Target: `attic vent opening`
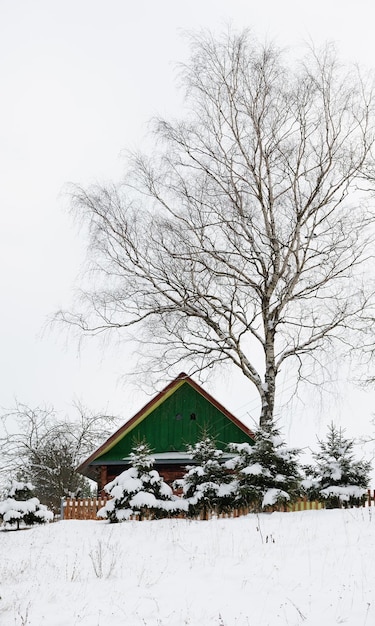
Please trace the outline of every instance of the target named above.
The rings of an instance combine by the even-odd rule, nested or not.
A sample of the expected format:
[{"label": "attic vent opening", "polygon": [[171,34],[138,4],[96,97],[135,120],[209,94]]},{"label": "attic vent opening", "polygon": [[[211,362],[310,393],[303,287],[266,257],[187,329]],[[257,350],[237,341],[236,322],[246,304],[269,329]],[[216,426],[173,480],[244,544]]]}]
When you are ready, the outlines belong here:
[{"label": "attic vent opening", "polygon": [[190,420],[191,420],[195,421],[196,419],[196,415],[194,412],[190,414]]},{"label": "attic vent opening", "polygon": [[175,419],[178,421],[182,420],[182,415],[179,413],[178,412],[175,416]]}]

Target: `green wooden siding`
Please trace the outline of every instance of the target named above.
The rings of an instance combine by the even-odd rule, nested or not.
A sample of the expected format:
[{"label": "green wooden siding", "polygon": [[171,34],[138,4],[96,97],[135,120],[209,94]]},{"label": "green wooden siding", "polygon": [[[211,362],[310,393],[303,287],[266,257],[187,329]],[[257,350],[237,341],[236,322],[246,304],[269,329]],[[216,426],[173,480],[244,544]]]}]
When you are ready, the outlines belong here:
[{"label": "green wooden siding", "polygon": [[177,451],[186,451],[186,444],[193,444],[200,440],[205,432],[215,439],[218,447],[225,447],[228,442],[247,442],[252,444],[253,440],[234,423],[188,383],[184,382],[168,397],[155,407],[153,411],[142,420],[129,432],[125,432],[122,438],[109,450],[95,459],[95,463],[115,461],[128,457],[135,441],[147,440],[154,453],[159,453]]}]

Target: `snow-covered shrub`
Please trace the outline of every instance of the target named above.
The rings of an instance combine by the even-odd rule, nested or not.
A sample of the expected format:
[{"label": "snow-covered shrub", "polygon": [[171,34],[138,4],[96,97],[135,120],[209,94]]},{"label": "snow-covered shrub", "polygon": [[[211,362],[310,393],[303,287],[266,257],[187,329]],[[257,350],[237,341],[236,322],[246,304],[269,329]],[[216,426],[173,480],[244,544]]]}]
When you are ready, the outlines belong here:
[{"label": "snow-covered shrub", "polygon": [[236,485],[235,502],[237,506],[249,506],[256,512],[278,503],[284,503],[295,500],[300,494],[300,485],[301,477],[298,459],[299,450],[287,448],[280,434],[280,430],[273,424],[269,424],[258,428],[255,432],[255,443],[252,447],[249,443],[229,443],[229,449],[235,456],[226,463],[226,467],[234,472],[236,479]]},{"label": "snow-covered shrub", "polygon": [[150,511],[155,519],[177,514],[188,507],[181,499],[173,495],[172,489],[162,478],[157,471],[153,469],[154,463],[148,444],[143,442],[135,446],[130,456],[131,460],[131,467],[105,486],[105,490],[112,498],[98,512],[99,517],[107,518],[112,523],[120,522],[129,519],[133,514],[138,514],[141,520]]},{"label": "snow-covered shrub", "polygon": [[53,514],[46,506],[41,504],[38,498],[34,497],[32,493],[34,488],[32,484],[16,481],[13,482],[6,499],[0,502],[0,517],[5,526],[16,526],[17,531],[21,526],[31,526],[35,524],[41,524],[49,522],[53,519]]},{"label": "snow-covered shrub", "polygon": [[204,438],[193,446],[187,446],[187,450],[195,464],[187,466],[187,471],[183,478],[175,482],[176,487],[182,488],[183,494],[189,505],[188,512],[190,516],[194,516],[202,512],[206,517],[208,511],[217,510],[218,512],[231,509],[235,485],[233,480],[224,467],[222,461],[223,451],[216,448],[215,442],[208,436],[204,436]]},{"label": "snow-covered shrub", "polygon": [[371,466],[369,462],[355,460],[354,447],[354,441],[344,437],[344,431],[330,424],[326,441],[318,440],[320,450],[312,455],[316,465],[305,467],[306,479],[302,482],[307,494],[312,499],[326,499],[326,508],[338,508],[342,506],[352,506],[359,505],[368,487]]}]

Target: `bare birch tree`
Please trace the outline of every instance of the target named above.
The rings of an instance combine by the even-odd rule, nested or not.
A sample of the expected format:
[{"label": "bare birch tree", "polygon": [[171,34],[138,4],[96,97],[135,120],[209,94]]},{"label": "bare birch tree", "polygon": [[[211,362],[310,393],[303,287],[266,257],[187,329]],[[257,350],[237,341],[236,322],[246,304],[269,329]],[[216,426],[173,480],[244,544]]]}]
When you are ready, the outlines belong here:
[{"label": "bare birch tree", "polygon": [[368,260],[372,217],[357,184],[370,162],[374,138],[374,111],[371,85],[355,70],[341,67],[330,45],[320,53],[310,49],[302,62],[291,62],[273,45],[261,46],[246,32],[216,39],[207,33],[192,38],[191,60],[182,70],[188,108],[183,121],[155,120],[156,149],[150,157],[131,155],[129,171],[121,185],[74,190],[74,206],[89,230],[93,288],[83,294],[84,308],[78,313],[60,312],[60,318],[90,334],[136,327],[148,354],[155,350],[154,366],[164,371],[188,364],[190,374],[227,361],[238,367],[258,391],[262,405],[260,421],[263,425],[273,419],[277,375],[287,361],[296,363],[296,379],[304,374],[303,365],[336,341],[349,341],[349,331],[357,325],[368,298],[362,276],[362,266]]}]

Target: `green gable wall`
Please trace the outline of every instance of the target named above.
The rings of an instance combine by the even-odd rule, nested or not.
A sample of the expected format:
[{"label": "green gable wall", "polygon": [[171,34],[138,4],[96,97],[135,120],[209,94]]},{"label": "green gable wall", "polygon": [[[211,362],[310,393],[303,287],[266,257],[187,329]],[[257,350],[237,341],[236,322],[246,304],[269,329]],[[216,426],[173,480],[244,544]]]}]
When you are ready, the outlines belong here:
[{"label": "green gable wall", "polygon": [[[253,440],[224,414],[197,391],[187,382],[183,382],[175,391],[155,407],[149,415],[139,421],[130,431],[126,431],[120,440],[109,450],[95,459],[95,464],[118,461],[129,455],[135,441],[146,440],[154,453],[160,453],[174,451],[186,451],[186,444],[193,444],[200,440],[205,432],[216,440],[218,447],[225,447],[228,442],[247,442],[253,445]],[[191,419],[192,414],[196,415],[196,419]],[[180,418],[176,419],[177,414]]]}]

